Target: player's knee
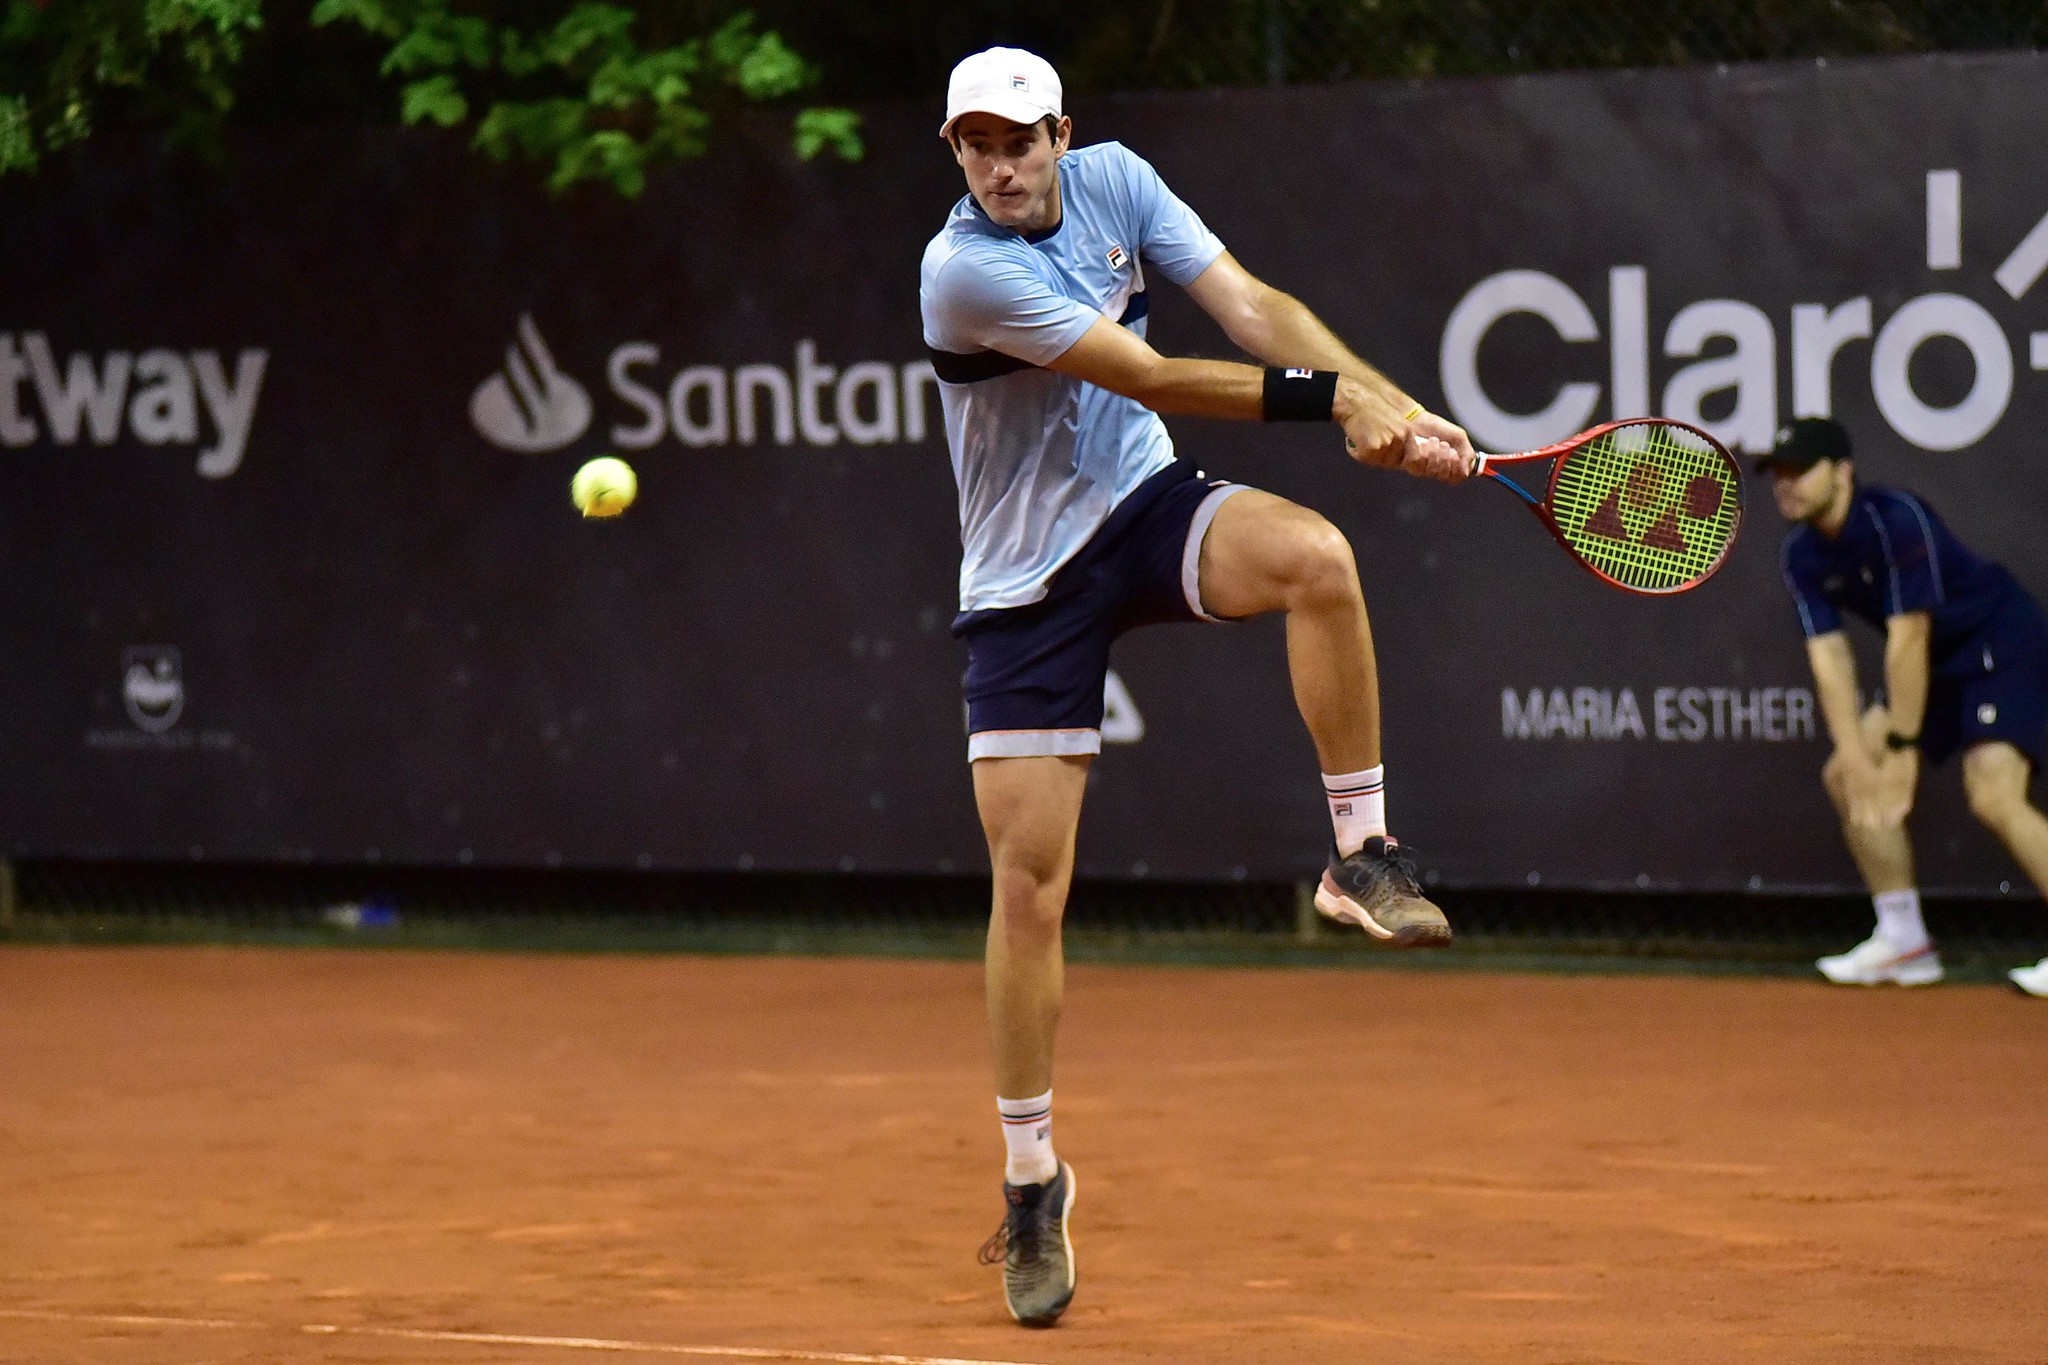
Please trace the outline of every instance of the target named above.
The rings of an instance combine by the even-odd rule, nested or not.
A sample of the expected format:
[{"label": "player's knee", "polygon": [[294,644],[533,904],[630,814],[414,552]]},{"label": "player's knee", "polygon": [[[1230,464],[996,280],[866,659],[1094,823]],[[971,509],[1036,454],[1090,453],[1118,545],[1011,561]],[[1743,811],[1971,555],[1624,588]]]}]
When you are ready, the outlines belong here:
[{"label": "player's knee", "polygon": [[1824,763],[1820,771],[1821,780],[1824,788],[1831,800],[1839,809],[1844,807],[1846,801],[1845,762],[1838,756],[1830,756]]},{"label": "player's knee", "polygon": [[1971,779],[1966,775],[1966,796],[1972,815],[1983,825],[1994,832],[2002,832],[2012,820],[2024,798],[2008,789],[2005,784],[1981,779]]},{"label": "player's knee", "polygon": [[1011,860],[995,870],[993,881],[995,911],[1001,919],[1006,933],[1032,935],[1056,930],[1063,916],[1065,878],[1052,860]]},{"label": "player's knee", "polygon": [[1060,897],[1026,896],[1006,898],[999,896],[996,902],[996,924],[1002,940],[1014,949],[1057,942],[1061,935],[1064,905]]},{"label": "player's knee", "polygon": [[1347,540],[1335,526],[1318,517],[1297,531],[1289,576],[1297,601],[1306,604],[1323,604],[1348,601],[1360,595],[1355,558]]}]

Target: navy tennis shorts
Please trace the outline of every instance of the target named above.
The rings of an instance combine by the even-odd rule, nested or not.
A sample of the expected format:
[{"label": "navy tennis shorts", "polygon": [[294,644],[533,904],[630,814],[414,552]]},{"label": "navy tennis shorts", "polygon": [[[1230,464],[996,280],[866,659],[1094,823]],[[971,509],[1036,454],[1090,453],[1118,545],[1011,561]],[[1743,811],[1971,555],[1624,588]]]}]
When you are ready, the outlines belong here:
[{"label": "navy tennis shorts", "polygon": [[1045,599],[1024,606],[965,612],[956,617],[951,630],[968,645],[969,661],[964,678],[970,759],[1099,753],[1110,645],[1121,633],[1146,624],[1219,620],[1200,606],[1198,576],[1201,544],[1221,503],[1245,486],[1208,478],[1187,462],[1179,461],[1144,481],[1123,500],[1082,550],[1052,576]]},{"label": "navy tennis shorts", "polygon": [[2044,735],[2048,735],[2048,622],[2037,605],[2025,594],[2015,591],[1968,644],[1951,653],[1931,682],[1920,744],[1924,760],[1930,767],[1981,742],[2008,742],[2039,767],[2044,755]]}]

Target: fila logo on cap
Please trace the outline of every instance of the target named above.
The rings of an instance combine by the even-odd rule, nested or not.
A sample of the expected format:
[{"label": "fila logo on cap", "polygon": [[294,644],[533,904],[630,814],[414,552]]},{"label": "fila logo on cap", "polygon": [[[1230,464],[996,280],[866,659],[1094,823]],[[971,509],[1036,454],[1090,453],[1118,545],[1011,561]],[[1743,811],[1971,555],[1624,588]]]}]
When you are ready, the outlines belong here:
[{"label": "fila logo on cap", "polygon": [[1106,254],[1106,260],[1112,270],[1121,270],[1128,260],[1128,255],[1120,245],[1113,245]]},{"label": "fila logo on cap", "polygon": [[1017,91],[1028,91],[1030,87],[1029,77],[1021,73],[1013,73],[1010,77],[1010,89]]}]

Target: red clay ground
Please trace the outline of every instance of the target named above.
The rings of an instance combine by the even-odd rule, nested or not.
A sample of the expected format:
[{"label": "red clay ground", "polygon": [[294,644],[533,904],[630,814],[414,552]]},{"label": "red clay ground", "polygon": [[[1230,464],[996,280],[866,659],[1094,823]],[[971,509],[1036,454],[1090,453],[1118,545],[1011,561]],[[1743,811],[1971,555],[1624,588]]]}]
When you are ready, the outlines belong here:
[{"label": "red clay ground", "polygon": [[[302,1331],[313,1324],[1014,1361],[1373,1362],[2029,1361],[2048,1359],[2048,1004],[1981,987],[1866,994],[1786,981],[1081,967],[1073,971],[1056,1113],[1062,1151],[1078,1166],[1081,1291],[1064,1325],[1046,1334],[1013,1328],[974,1249],[999,1218],[999,1143],[985,1071],[977,967],[960,963],[478,955],[396,952],[5,948],[0,968],[0,1360],[45,1362],[562,1362],[658,1355]],[[116,1325],[72,1315],[213,1319],[226,1326]]]}]

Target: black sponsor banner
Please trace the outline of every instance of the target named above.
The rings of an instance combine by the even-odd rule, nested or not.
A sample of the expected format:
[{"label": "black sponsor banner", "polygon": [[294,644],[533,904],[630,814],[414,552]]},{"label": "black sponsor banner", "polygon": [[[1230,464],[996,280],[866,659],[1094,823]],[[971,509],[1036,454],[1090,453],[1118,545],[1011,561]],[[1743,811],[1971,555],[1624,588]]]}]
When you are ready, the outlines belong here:
[{"label": "black sponsor banner", "polygon": [[[962,187],[930,102],[871,112],[865,163],[803,165],[752,128],[629,204],[585,193],[554,201],[442,140],[265,136],[224,181],[108,145],[37,180],[0,183],[0,624],[0,836],[15,854],[948,871],[985,867],[966,766],[952,616],[958,548],[953,487],[916,315],[917,258]],[[1363,352],[1496,448],[1539,443],[1619,412],[1692,416],[1752,451],[1792,414],[1831,409],[1855,432],[1863,476],[1920,490],[1967,542],[2048,590],[2043,429],[2048,410],[2048,87],[2041,58],[2008,56],[1122,98],[1076,107],[1078,139],[1121,138],[1153,161],[1253,271],[1305,299]],[[1348,465],[1332,429],[1173,421],[1189,458],[1322,510],[1355,544],[1380,647],[1392,821],[1450,884],[1772,888],[1855,884],[1816,778],[1827,747],[1777,557],[1782,525],[1759,482],[1732,562],[1706,589],[1671,601],[1625,598],[1578,571],[1501,489],[1438,487]],[[1292,706],[1279,623],[1144,630],[1121,644],[1080,847],[1086,874],[1268,879],[1312,874],[1328,837],[1313,753]],[[1927,886],[1991,890],[2019,874],[1966,813],[1954,765],[1924,781],[1915,831]],[[567,503],[572,470],[607,451],[636,465],[641,501],[616,523],[584,523]],[[1152,340],[1165,351],[1229,354],[1222,335],[1174,289],[1156,289]]]}]

